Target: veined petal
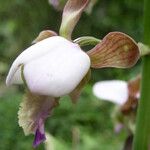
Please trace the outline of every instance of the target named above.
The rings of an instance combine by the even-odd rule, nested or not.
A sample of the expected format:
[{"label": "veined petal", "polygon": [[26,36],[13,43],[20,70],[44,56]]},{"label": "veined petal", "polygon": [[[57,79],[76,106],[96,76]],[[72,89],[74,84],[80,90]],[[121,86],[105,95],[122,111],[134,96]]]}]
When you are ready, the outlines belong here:
[{"label": "veined petal", "polygon": [[81,14],[87,5],[89,1],[90,0],[68,0],[64,8],[63,12],[62,21],[60,29],[60,35],[65,37],[69,39],[71,39],[71,35],[73,30],[79,19],[81,15]]},{"label": "veined petal", "polygon": [[126,82],[125,81],[117,80],[113,80],[109,81],[105,81],[97,82],[93,87],[93,91],[94,95],[103,100],[106,100],[114,103],[120,105],[124,104],[127,100],[129,95],[128,94],[128,86]]},{"label": "veined petal", "polygon": [[52,109],[57,106],[58,102],[59,101],[54,98],[46,96],[43,96],[35,95],[29,92],[28,91],[20,105],[20,108],[18,114],[19,123],[20,127],[22,127],[24,131],[25,135],[31,134],[31,133],[35,134],[35,137],[33,145],[35,147],[45,140],[44,123],[47,117],[52,114]]},{"label": "veined petal", "polygon": [[113,67],[120,68],[128,68],[133,66],[138,61],[140,54],[138,47],[134,40],[132,39],[127,35],[123,33],[119,32],[112,32],[108,34],[107,34],[102,41],[98,44],[91,50],[87,52],[91,59],[91,66],[94,68]]},{"label": "veined petal", "polygon": [[90,67],[90,59],[86,53],[82,51],[78,45],[76,44],[71,43],[70,45],[63,45],[63,47],[59,46],[58,45],[57,50],[53,50],[46,55],[43,56],[28,63],[24,66],[24,77],[27,85],[29,89],[32,93],[35,93],[41,95],[48,95],[54,97],[59,97],[68,94],[74,90],[87,73]]},{"label": "veined petal", "polygon": [[[66,49],[71,51],[72,47],[74,49],[79,49],[76,51],[80,51],[81,55],[84,53],[77,45],[72,43],[64,38],[59,36],[55,36],[48,38],[39,42],[38,43],[31,46],[21,53],[16,59],[13,63],[11,67],[6,80],[6,84],[9,85],[16,83],[18,83],[19,80],[21,84],[22,81],[20,77],[20,75],[17,82],[15,77],[19,75],[16,75],[19,71],[17,70],[20,70],[20,66],[23,64],[24,66],[34,60],[41,58],[42,56],[46,56],[49,53],[51,56],[51,53],[55,53],[56,51],[56,55],[59,57],[61,57],[61,55],[64,55]],[[89,60],[88,56],[84,56],[86,57],[88,62],[89,62]],[[52,63],[56,63],[55,62],[54,58]],[[59,49],[59,52],[61,53],[58,53],[57,49]],[[74,57],[74,50],[72,54]],[[71,57],[73,56],[68,56]],[[84,55],[86,55],[85,53]],[[57,69],[57,66],[56,67]]]},{"label": "veined petal", "polygon": [[57,33],[51,30],[43,30],[45,31],[41,31],[38,36],[32,43],[33,44],[34,44],[41,41],[45,39],[53,36],[57,36]]}]

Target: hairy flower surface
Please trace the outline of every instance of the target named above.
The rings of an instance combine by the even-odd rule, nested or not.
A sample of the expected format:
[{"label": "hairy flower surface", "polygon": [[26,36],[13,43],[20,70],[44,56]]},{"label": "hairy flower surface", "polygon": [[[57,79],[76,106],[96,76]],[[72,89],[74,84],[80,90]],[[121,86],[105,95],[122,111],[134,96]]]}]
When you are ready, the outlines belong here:
[{"label": "hairy flower surface", "polygon": [[44,127],[44,123],[48,116],[49,117],[51,115],[53,108],[57,106],[58,102],[58,99],[52,97],[35,95],[28,91],[24,97],[22,103],[21,101],[20,108],[18,114],[19,121],[19,125],[23,128],[25,135],[28,135],[32,133],[35,134],[35,137],[33,145],[35,147],[46,139],[45,134]]}]

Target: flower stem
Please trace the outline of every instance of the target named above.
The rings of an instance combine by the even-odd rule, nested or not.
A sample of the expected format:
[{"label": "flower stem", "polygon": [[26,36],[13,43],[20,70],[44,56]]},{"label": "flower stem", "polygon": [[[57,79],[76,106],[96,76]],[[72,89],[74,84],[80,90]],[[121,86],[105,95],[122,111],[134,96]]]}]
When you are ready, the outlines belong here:
[{"label": "flower stem", "polygon": [[[139,102],[138,112],[137,117],[137,119],[136,124],[137,122],[135,136],[133,146],[133,150],[150,150],[150,55],[148,55],[143,58],[143,62],[142,79],[141,94],[141,98]],[[149,11],[150,7],[150,0],[145,0],[144,3],[144,43],[150,46],[150,15]]]}]

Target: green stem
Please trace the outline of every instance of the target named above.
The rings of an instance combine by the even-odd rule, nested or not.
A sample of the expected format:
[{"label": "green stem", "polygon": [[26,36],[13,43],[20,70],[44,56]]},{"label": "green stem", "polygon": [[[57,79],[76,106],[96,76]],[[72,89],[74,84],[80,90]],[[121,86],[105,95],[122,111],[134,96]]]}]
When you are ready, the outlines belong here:
[{"label": "green stem", "polygon": [[67,24],[66,26],[63,24],[62,24],[59,31],[59,35],[71,41],[71,34],[67,27]]},{"label": "green stem", "polygon": [[94,45],[94,46],[101,42],[102,41],[94,37],[90,36],[82,36],[84,37],[80,37],[74,40],[73,42],[79,44],[81,46]]},{"label": "green stem", "polygon": [[[139,102],[138,112],[137,116],[137,120],[136,123],[137,123],[135,135],[134,141],[133,150],[150,150],[150,56],[148,55],[143,58],[143,62],[142,79],[141,94],[141,98]],[[144,43],[150,46],[150,15],[149,11],[150,7],[150,0],[145,0],[144,7]]]}]

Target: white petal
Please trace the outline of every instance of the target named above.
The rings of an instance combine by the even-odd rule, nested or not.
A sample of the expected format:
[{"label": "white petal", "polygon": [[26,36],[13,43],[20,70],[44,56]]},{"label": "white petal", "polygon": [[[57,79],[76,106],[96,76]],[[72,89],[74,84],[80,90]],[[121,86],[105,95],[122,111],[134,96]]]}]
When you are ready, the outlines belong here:
[{"label": "white petal", "polygon": [[97,82],[93,87],[93,91],[94,95],[101,99],[113,102],[114,103],[120,105],[124,104],[127,101],[128,97],[128,86],[126,82],[124,81],[116,80],[112,80],[110,81],[105,81]]},{"label": "white petal", "polygon": [[[64,45],[68,46],[66,45],[74,44],[62,37],[56,36],[54,36],[41,41],[36,44],[33,45],[28,48],[19,55],[13,63],[11,67],[6,80],[6,84],[9,85],[16,83],[21,83],[20,80],[21,78],[17,75],[15,75],[21,64],[25,64],[24,65],[33,60],[37,59],[42,56],[43,56],[52,51],[56,51],[58,47],[63,47]],[[18,76],[15,79],[14,77]],[[16,79],[17,79],[19,80],[17,81]]]},{"label": "white petal", "polygon": [[13,83],[16,84],[22,84],[23,82],[21,75],[21,66],[19,66],[13,77]]},{"label": "white petal", "polygon": [[59,97],[68,94],[73,91],[87,73],[90,67],[90,59],[88,55],[80,49],[80,47],[76,44],[74,44],[70,42],[70,44],[61,45],[57,45],[57,49],[50,51],[48,54],[38,58],[28,63],[24,66],[24,76],[28,87],[32,93],[34,93],[42,95],[47,95],[55,97]]}]

